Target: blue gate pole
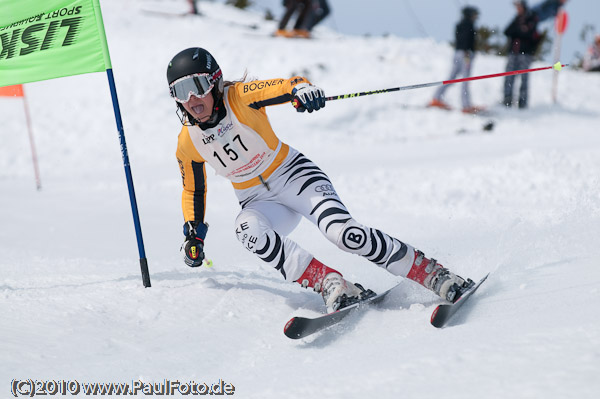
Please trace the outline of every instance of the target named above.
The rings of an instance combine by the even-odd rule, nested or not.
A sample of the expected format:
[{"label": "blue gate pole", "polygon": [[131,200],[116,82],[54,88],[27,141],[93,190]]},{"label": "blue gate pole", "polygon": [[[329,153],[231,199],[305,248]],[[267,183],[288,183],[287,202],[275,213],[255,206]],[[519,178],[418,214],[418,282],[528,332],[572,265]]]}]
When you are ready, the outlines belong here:
[{"label": "blue gate pole", "polygon": [[112,99],[115,117],[118,130],[123,162],[126,176],[130,200],[134,222],[140,259],[140,264],[143,283],[144,287],[151,287],[150,277],[145,252],[139,216],[130,165],[123,127],[121,115],[112,69],[109,68],[106,70],[109,83]]}]

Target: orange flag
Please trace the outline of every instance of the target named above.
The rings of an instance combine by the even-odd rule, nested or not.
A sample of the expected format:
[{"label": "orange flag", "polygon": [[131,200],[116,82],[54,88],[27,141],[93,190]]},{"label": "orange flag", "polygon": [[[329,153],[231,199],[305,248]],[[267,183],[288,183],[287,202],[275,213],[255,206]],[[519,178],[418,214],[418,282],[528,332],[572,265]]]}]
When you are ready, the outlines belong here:
[{"label": "orange flag", "polygon": [[0,96],[17,97],[24,97],[23,86],[20,84],[16,85],[14,85],[10,86],[0,87]]}]

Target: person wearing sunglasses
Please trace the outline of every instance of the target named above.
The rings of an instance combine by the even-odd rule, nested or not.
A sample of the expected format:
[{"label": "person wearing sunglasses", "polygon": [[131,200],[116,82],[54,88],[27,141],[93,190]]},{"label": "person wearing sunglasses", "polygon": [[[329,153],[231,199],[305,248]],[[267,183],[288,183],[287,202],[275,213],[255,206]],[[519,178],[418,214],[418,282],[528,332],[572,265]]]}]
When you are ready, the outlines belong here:
[{"label": "person wearing sunglasses", "polygon": [[202,265],[208,224],[204,221],[206,206],[206,162],[220,175],[230,180],[241,207],[235,222],[235,234],[244,247],[279,272],[285,280],[298,283],[321,294],[329,313],[375,294],[359,285],[345,280],[337,270],[324,264],[287,236],[304,217],[314,224],[326,238],[343,251],[359,255],[395,275],[409,278],[449,301],[455,300],[469,283],[432,259],[426,258],[422,252],[378,229],[361,224],[353,218],[338,195],[328,176],[307,157],[278,138],[268,120],[265,107],[290,102],[298,112],[314,112],[326,107],[324,91],[302,76],[250,81],[225,81],[218,63],[209,52],[201,48],[188,48],[174,56],[166,69],[171,97],[176,101],[178,114],[183,126],[178,138],[177,156],[183,183],[182,202],[185,240],[181,248],[185,263],[193,268]]}]

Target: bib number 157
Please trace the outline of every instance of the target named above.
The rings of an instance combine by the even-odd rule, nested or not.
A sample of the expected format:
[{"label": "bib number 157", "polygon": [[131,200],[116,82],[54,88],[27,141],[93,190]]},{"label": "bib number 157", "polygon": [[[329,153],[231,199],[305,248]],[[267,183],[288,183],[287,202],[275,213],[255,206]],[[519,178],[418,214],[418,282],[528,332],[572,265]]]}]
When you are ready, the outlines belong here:
[{"label": "bib number 157", "polygon": [[[228,143],[223,146],[223,150],[227,156],[230,161],[236,161],[239,157],[239,156],[235,149],[230,147],[234,143],[235,148],[239,151],[243,150],[248,151],[248,148],[244,145],[239,134],[233,137],[233,143],[229,143]],[[225,169],[227,166],[217,151],[216,150],[213,154]],[[235,145],[236,140],[240,144]]]}]

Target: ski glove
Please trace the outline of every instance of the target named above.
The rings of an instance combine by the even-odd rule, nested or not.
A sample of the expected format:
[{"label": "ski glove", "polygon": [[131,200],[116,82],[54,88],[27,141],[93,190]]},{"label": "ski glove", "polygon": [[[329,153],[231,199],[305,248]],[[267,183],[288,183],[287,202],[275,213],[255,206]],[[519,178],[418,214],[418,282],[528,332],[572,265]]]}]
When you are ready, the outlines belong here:
[{"label": "ski glove", "polygon": [[180,249],[186,264],[191,267],[197,267],[201,266],[205,257],[203,250],[204,246],[204,240],[208,229],[208,225],[200,222],[188,221],[183,225],[183,231],[186,238]]},{"label": "ski glove", "polygon": [[326,102],[323,90],[317,87],[307,83],[302,83],[295,86],[292,91],[293,98],[292,103],[298,112],[308,111],[310,113],[318,110],[324,107]]}]

